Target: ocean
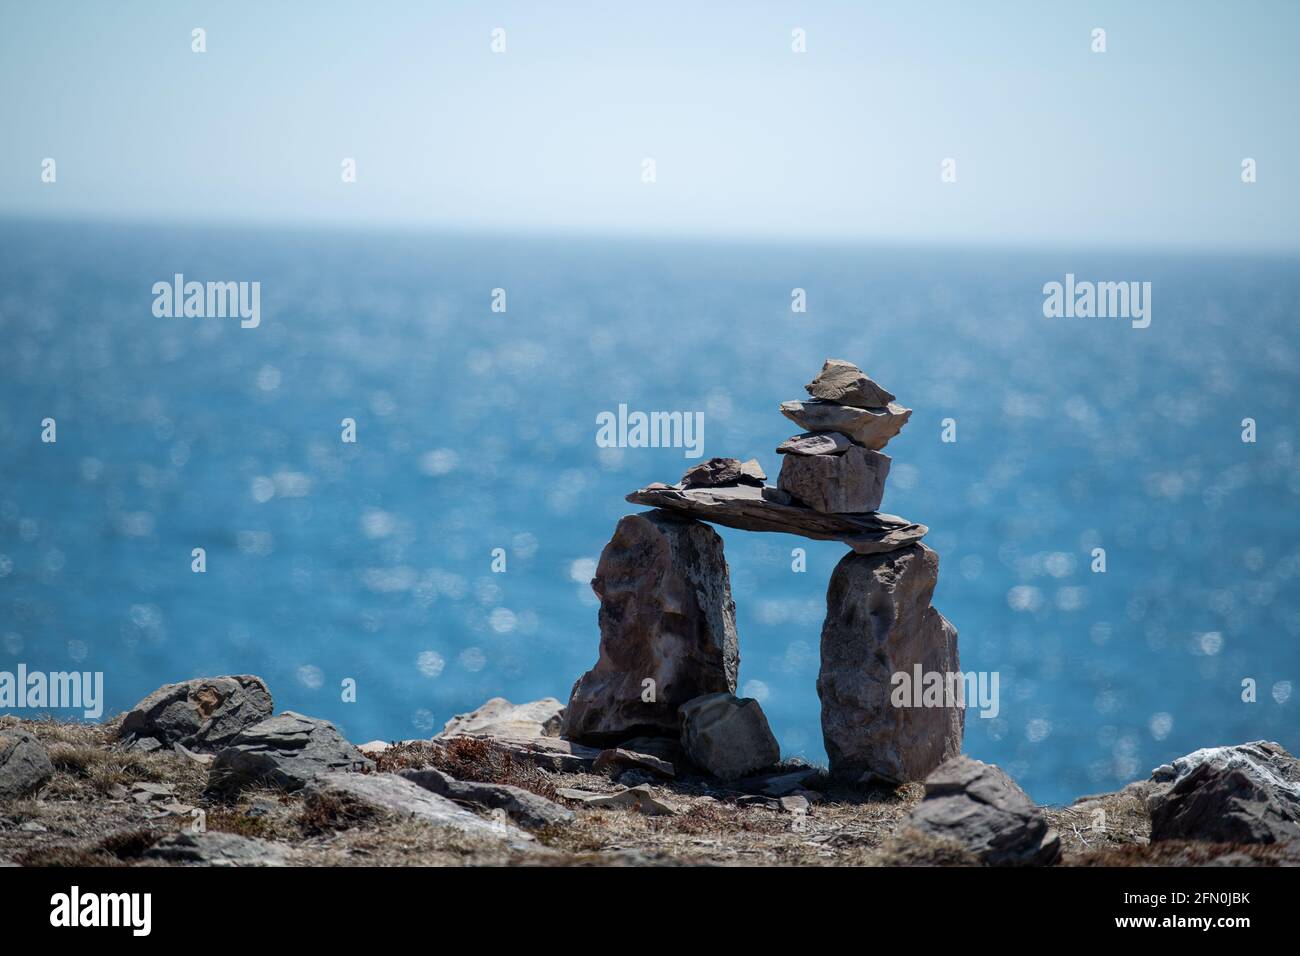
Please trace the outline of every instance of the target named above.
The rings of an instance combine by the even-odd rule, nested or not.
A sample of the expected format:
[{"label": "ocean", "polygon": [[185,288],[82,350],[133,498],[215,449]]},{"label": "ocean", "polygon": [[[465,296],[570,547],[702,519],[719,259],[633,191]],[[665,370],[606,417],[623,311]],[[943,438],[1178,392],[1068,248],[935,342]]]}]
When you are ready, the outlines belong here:
[{"label": "ocean", "polygon": [[[125,709],[161,684],[200,675],[256,673],[269,682],[277,707],[329,719],[354,741],[425,736],[488,698],[565,697],[598,652],[597,603],[587,582],[633,488],[676,479],[693,463],[680,448],[599,448],[596,417],[619,409],[703,412],[703,456],[756,457],[775,482],[778,443],[799,430],[778,413],[830,356],[856,362],[915,413],[887,451],[894,459],[882,510],[925,524],[942,564],[934,604],[958,627],[962,670],[998,673],[998,715],[967,714],[965,751],[1005,768],[1041,803],[1115,788],[1194,748],[1267,738],[1300,753],[1300,472],[1297,461],[1299,263],[1294,259],[1126,251],[773,244],[31,222],[0,221],[0,669],[103,671],[107,714]],[[722,529],[737,608],[741,693],[759,698],[786,755],[824,762],[815,682],[826,586],[843,544]],[[1078,280],[1151,282],[1149,327],[1121,319],[1045,318],[1043,285]],[[260,282],[260,320],[155,316],[153,286],[180,273],[188,280]],[[792,548],[806,549],[806,572],[792,571]],[[805,289],[807,312],[791,311],[793,289]],[[206,572],[192,572],[193,549],[204,548]],[[55,419],[57,441],[42,441],[45,419]],[[345,418],[355,422],[356,442],[341,441]]]}]

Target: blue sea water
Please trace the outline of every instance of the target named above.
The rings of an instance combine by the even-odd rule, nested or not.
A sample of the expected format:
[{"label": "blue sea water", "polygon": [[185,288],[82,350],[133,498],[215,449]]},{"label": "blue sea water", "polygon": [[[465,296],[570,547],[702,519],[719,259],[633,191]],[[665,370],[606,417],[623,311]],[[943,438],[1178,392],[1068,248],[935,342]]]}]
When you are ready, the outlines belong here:
[{"label": "blue sea water", "polygon": [[[269,681],[278,707],[331,719],[354,741],[422,736],[489,697],[562,697],[597,655],[596,601],[586,582],[634,487],[676,479],[690,463],[679,449],[599,449],[595,417],[616,408],[704,411],[706,456],[756,457],[774,478],[777,444],[797,430],[777,412],[830,356],[856,361],[915,412],[896,440],[883,510],[927,524],[942,566],[934,603],[959,628],[962,669],[999,672],[999,716],[967,715],[966,751],[1006,767],[1039,802],[1059,802],[1126,783],[1172,757],[1203,746],[1269,737],[1300,753],[1300,542],[1298,449],[1297,260],[1126,252],[724,244],[18,222],[0,223],[0,669],[104,671],[108,714],[125,708],[162,683],[204,674],[257,673]],[[826,584],[843,545],[721,529],[731,567],[746,694],[760,698],[786,753],[823,761],[815,680]],[[151,286],[180,272],[189,279],[261,281],[261,327],[243,330],[235,319],[155,318]],[[1082,279],[1151,281],[1153,322],[1044,318],[1042,286],[1069,273]],[[207,549],[207,573],[190,572],[194,547]],[[807,289],[808,312],[790,311],[794,287]],[[57,419],[57,443],[39,440],[44,418]],[[357,420],[357,443],[340,441],[342,419]],[[492,289],[507,289],[507,312],[490,311]],[[507,572],[491,572],[492,549],[506,549]],[[791,571],[794,547],[807,549],[807,572]],[[341,701],[343,679],[357,680],[357,702]],[[1090,571],[1095,547],[1106,549],[1106,573]],[[1242,442],[1242,419],[1255,419],[1258,441]],[[957,442],[940,441],[946,418],[956,420]],[[1245,678],[1257,683],[1257,702],[1242,701]]]}]

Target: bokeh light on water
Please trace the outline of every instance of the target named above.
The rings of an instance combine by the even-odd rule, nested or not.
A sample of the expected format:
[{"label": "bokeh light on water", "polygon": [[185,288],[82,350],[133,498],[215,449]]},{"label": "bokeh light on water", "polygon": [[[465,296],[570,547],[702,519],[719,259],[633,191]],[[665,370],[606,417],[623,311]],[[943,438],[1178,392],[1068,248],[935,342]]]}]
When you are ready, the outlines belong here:
[{"label": "bokeh light on water", "polygon": [[[935,603],[959,628],[963,669],[1000,672],[1000,714],[990,720],[968,713],[966,750],[1003,765],[1041,802],[1114,787],[1185,751],[1264,737],[1300,749],[1292,686],[1300,675],[1300,476],[1296,456],[1300,379],[1294,335],[1300,278],[1295,261],[1028,252],[519,241],[7,223],[0,235],[0,667],[104,670],[110,713],[166,682],[203,674],[256,672],[269,680],[278,705],[334,720],[353,740],[418,736],[489,697],[563,696],[597,655],[596,601],[586,583],[633,487],[678,477],[689,463],[678,449],[598,449],[595,415],[618,407],[705,412],[705,455],[757,456],[771,477],[780,469],[774,447],[795,429],[776,412],[831,355],[856,361],[916,412],[888,451],[895,460],[883,508],[927,524],[942,563]],[[760,698],[786,752],[823,760],[815,684],[826,584],[842,545],[723,529],[738,608],[743,692]],[[1142,331],[1117,321],[1043,319],[1041,286],[1064,275],[1152,281],[1154,322]],[[172,276],[261,281],[263,324],[152,317],[150,286]],[[809,312],[790,313],[790,289],[808,289]],[[58,444],[40,444],[39,422],[57,418]],[[490,291],[508,288],[508,313],[490,312]],[[190,573],[192,548],[207,548],[207,573]],[[1259,442],[1240,442],[1242,418],[1257,419]],[[341,420],[358,421],[358,443],[339,442]],[[958,442],[940,442],[941,420],[957,419]],[[791,573],[793,547],[807,549],[807,573]],[[1258,703],[1241,703],[1241,681],[1257,681]],[[1107,574],[1090,572],[1095,547],[1107,550]],[[357,703],[340,701],[343,679],[357,679]],[[505,550],[507,573],[491,573],[492,549]]]}]

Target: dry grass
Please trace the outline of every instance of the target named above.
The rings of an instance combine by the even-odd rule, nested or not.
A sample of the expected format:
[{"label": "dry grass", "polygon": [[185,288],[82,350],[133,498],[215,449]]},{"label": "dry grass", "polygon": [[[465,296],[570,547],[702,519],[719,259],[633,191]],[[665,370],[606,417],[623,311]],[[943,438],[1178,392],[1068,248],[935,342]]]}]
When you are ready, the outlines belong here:
[{"label": "dry grass", "polygon": [[454,737],[444,741],[435,742],[416,741],[394,745],[377,757],[377,772],[395,772],[399,770],[433,767],[449,774],[457,780],[516,786],[551,800],[557,799],[556,788],[551,774],[535,764],[485,740],[467,737]]},{"label": "dry grass", "polygon": [[1133,866],[1137,867],[1168,866],[1184,867],[1215,865],[1300,866],[1300,846],[1293,841],[1289,844],[1273,845],[1218,844],[1187,841],[1162,841],[1143,845],[1115,845],[1086,855],[1076,856],[1065,861],[1065,865],[1084,866]]},{"label": "dry grass", "polygon": [[876,863],[883,866],[980,866],[979,860],[958,842],[933,836],[904,824],[893,833],[881,848],[880,856]]},{"label": "dry grass", "polygon": [[174,778],[176,770],[173,755],[141,754],[101,749],[91,745],[59,742],[49,746],[48,751],[51,761],[57,769],[83,781],[97,794],[108,795],[115,786],[126,786],[139,781],[163,782]]},{"label": "dry grass", "polygon": [[275,821],[264,815],[252,815],[245,811],[224,807],[219,807],[208,811],[206,815],[206,828],[210,831],[233,833],[241,836],[264,839],[272,839],[284,835],[282,828],[277,826]]},{"label": "dry grass", "polygon": [[308,797],[294,821],[304,834],[313,835],[375,822],[386,815],[374,808],[331,792],[315,792]]},{"label": "dry grass", "polygon": [[55,845],[38,848],[20,856],[16,861],[24,866],[62,867],[69,866],[88,866],[92,867],[119,866],[138,859],[159,837],[159,833],[145,829],[132,829],[111,833],[90,846]]},{"label": "dry grass", "polygon": [[1118,846],[1130,846],[1146,842],[1150,836],[1150,822],[1145,803],[1146,790],[1142,785],[1128,787],[1116,793],[1103,794],[1063,808],[1050,807],[1045,809],[1049,822],[1060,834],[1064,856],[1102,852]]}]

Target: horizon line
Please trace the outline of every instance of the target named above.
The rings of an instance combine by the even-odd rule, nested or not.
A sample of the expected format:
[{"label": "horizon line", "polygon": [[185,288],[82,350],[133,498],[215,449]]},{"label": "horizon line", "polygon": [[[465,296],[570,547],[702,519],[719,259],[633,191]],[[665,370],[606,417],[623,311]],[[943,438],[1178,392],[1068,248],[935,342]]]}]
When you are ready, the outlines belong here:
[{"label": "horizon line", "polygon": [[1043,253],[1123,253],[1235,258],[1300,259],[1300,245],[1266,245],[1250,248],[1220,244],[1152,240],[1108,241],[1093,237],[1076,240],[1036,237],[981,239],[973,236],[859,235],[840,234],[707,232],[685,233],[656,230],[633,230],[591,226],[514,226],[459,223],[439,223],[398,220],[353,220],[322,218],[262,218],[254,216],[217,216],[200,222],[168,215],[125,215],[78,212],[37,213],[27,210],[0,208],[0,224],[111,226],[145,229],[156,228],[220,231],[270,230],[283,232],[346,233],[376,236],[485,240],[676,243],[695,245],[791,246],[849,248],[874,248]]}]

